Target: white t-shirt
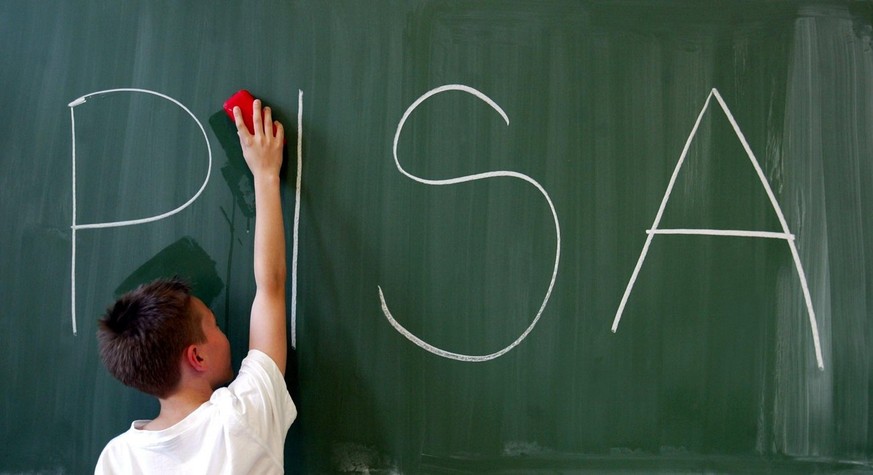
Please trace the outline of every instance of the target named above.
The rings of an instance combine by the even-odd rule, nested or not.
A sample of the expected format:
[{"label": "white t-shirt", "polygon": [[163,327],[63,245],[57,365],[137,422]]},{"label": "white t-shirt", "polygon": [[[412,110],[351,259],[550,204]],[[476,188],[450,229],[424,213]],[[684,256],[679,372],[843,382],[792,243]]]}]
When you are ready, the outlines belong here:
[{"label": "white t-shirt", "polygon": [[158,431],[140,430],[148,421],[134,421],[130,429],[111,440],[100,455],[95,471],[96,475],[109,474],[279,474],[284,473],[283,461],[285,437],[298,412],[288,392],[281,372],[270,357],[258,350],[251,350],[242,363],[238,376],[228,387],[216,390],[209,400],[172,427]]}]

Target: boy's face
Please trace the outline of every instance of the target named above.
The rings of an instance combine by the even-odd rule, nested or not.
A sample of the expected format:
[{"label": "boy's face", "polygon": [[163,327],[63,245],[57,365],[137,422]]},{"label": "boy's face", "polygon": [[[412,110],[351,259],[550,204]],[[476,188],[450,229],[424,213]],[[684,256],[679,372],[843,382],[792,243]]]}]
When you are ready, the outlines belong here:
[{"label": "boy's face", "polygon": [[201,325],[207,342],[200,345],[209,361],[210,380],[214,389],[230,381],[234,377],[231,365],[230,345],[228,339],[218,326],[213,312],[198,298],[192,296],[192,304],[195,310],[201,317]]}]

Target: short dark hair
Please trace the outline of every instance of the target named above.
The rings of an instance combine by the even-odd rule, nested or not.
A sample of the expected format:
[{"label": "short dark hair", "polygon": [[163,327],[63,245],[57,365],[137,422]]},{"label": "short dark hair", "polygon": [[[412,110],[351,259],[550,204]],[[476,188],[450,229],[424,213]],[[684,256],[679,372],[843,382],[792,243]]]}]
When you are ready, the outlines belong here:
[{"label": "short dark hair", "polygon": [[177,385],[181,376],[179,364],[183,351],[191,344],[201,343],[206,340],[201,324],[202,317],[192,310],[190,285],[177,278],[159,280],[141,286],[123,295],[110,307],[99,321],[97,335],[100,357],[110,373],[124,384],[160,398],[170,395]]}]

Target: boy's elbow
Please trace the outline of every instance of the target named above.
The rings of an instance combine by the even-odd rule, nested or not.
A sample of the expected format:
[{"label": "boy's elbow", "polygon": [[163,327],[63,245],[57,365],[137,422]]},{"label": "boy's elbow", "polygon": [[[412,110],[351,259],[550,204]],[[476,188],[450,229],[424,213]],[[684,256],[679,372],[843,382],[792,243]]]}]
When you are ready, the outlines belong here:
[{"label": "boy's elbow", "polygon": [[260,266],[256,265],[255,270],[255,281],[257,288],[269,291],[274,290],[284,290],[287,277],[286,265],[281,260],[268,266],[266,265]]},{"label": "boy's elbow", "polygon": [[283,269],[282,271],[271,272],[261,276],[256,282],[258,290],[270,294],[284,294],[286,282],[286,274]]}]

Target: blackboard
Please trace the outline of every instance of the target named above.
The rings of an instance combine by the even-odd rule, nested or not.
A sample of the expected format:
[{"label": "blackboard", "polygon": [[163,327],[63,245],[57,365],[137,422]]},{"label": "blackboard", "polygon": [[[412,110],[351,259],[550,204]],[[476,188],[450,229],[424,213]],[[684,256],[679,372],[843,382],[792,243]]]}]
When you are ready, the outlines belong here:
[{"label": "blackboard", "polygon": [[[135,419],[155,416],[157,403],[113,381],[98,361],[94,334],[96,318],[119,292],[158,275],[178,274],[191,279],[229,336],[237,365],[244,354],[251,296],[252,186],[221,104],[243,87],[273,106],[289,132],[283,198],[289,249],[297,252],[289,320],[295,337],[287,381],[301,413],[285,443],[288,473],[371,471],[390,473],[606,473],[873,472],[873,7],[870,2],[428,1],[317,2],[23,1],[0,2],[0,102],[5,120],[0,135],[0,309],[0,473],[89,473],[105,443]],[[160,220],[123,227],[90,228],[80,225],[142,219],[176,211]]]}]

